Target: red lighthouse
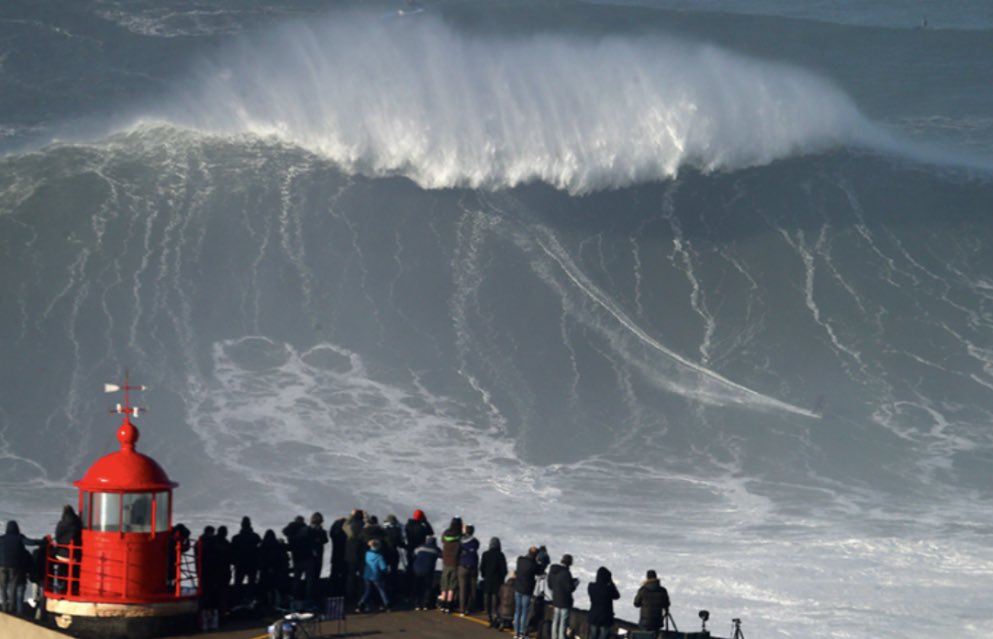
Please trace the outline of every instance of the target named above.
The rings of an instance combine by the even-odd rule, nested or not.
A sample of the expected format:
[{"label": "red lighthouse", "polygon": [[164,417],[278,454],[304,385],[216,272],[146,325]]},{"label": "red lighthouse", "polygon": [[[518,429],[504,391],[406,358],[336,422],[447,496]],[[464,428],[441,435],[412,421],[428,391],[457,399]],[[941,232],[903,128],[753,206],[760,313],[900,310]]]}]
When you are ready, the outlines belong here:
[{"label": "red lighthouse", "polygon": [[81,542],[64,545],[52,544],[48,557],[45,585],[46,608],[60,627],[88,636],[155,636],[195,627],[198,591],[193,557],[172,534],[172,491],[177,485],[154,459],[134,450],[140,434],[131,421],[143,410],[129,405],[129,390],[144,390],[143,386],[129,386],[126,377],[124,386],[106,385],[107,392],[124,390],[124,402],[111,411],[125,415],[117,434],[120,449],[97,460],[75,485],[79,490],[79,513],[82,523]]}]

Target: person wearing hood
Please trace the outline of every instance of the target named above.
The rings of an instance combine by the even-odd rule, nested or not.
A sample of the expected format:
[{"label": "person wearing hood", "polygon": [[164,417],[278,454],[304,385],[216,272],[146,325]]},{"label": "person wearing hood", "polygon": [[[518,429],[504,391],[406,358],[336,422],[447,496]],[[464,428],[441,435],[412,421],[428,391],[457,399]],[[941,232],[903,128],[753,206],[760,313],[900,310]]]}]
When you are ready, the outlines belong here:
[{"label": "person wearing hood", "polygon": [[[259,547],[262,541],[260,536],[253,530],[250,518],[245,515],[241,521],[240,531],[231,538],[232,557],[235,569],[234,576],[234,587],[238,592],[239,598],[246,595],[250,598],[254,598],[258,575],[259,557]],[[247,587],[242,586],[246,581]]]},{"label": "person wearing hood", "polygon": [[548,586],[552,593],[552,603],[554,610],[552,625],[552,639],[565,639],[572,607],[574,602],[573,593],[578,586],[579,580],[572,577],[570,570],[573,560],[571,554],[564,554],[559,564],[552,565],[549,569],[547,580]]},{"label": "person wearing hood", "polygon": [[613,601],[619,599],[620,595],[613,581],[610,571],[605,567],[600,566],[597,571],[595,581],[588,585],[588,593],[590,601],[590,607],[587,618],[590,628],[589,639],[608,639],[614,620]]},{"label": "person wearing hood", "polygon": [[635,597],[633,605],[640,609],[639,630],[658,631],[662,626],[665,615],[670,605],[667,589],[661,585],[655,570],[648,570],[645,578]]},{"label": "person wearing hood", "polygon": [[415,610],[427,610],[430,606],[436,564],[441,555],[441,549],[437,546],[436,538],[432,535],[428,535],[424,543],[417,547],[414,552],[414,556],[411,565],[415,581],[414,590],[414,600]]},{"label": "person wearing hood", "polygon": [[[55,555],[59,560],[55,566],[56,575],[64,576],[67,568],[64,564],[70,561],[70,553],[76,563],[73,567],[73,592],[78,591],[78,564],[81,554],[81,548],[82,522],[71,505],[65,505],[55,530],[54,542],[56,546]],[[56,592],[65,592],[66,587],[63,580],[56,579],[54,585]],[[72,553],[69,552],[72,546]]]},{"label": "person wearing hood", "polygon": [[460,542],[459,551],[459,561],[457,573],[459,586],[460,610],[460,616],[471,614],[471,609],[476,598],[477,589],[479,558],[478,551],[480,546],[479,542],[474,536],[474,526],[466,524],[464,528],[464,533]]},{"label": "person wearing hood", "polygon": [[14,520],[9,520],[6,525],[5,534],[0,537],[0,606],[5,613],[23,616],[24,592],[26,585],[26,576],[31,567],[31,556],[25,546],[39,546],[44,540],[31,539],[21,534],[18,523]]},{"label": "person wearing hood", "polygon": [[357,614],[363,612],[374,588],[378,592],[381,602],[381,610],[389,611],[390,602],[385,589],[385,578],[388,572],[388,567],[381,551],[381,542],[375,538],[368,542],[369,549],[366,553],[363,576],[364,584],[364,591],[356,610]]},{"label": "person wearing hood", "polygon": [[499,620],[499,611],[500,591],[507,574],[506,558],[501,548],[500,538],[494,537],[490,540],[488,549],[483,552],[480,562],[480,573],[483,583],[483,591],[484,607],[490,627],[496,627]]}]

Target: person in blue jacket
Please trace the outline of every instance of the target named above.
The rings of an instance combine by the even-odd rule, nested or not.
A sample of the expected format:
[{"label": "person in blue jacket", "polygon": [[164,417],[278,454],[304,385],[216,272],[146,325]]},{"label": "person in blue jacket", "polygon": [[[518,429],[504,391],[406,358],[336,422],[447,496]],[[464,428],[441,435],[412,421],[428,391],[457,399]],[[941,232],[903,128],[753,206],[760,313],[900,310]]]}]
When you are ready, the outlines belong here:
[{"label": "person in blue jacket", "polygon": [[381,542],[377,539],[373,539],[368,542],[369,548],[365,555],[365,564],[363,573],[364,589],[362,597],[359,602],[356,612],[364,612],[367,603],[374,588],[378,592],[381,602],[380,610],[384,610],[388,612],[390,603],[386,592],[385,583],[388,567],[385,559],[381,551]]},{"label": "person in blue jacket", "polygon": [[441,555],[441,550],[437,544],[436,539],[433,535],[428,535],[424,543],[419,546],[414,550],[412,571],[415,579],[414,594],[414,600],[415,610],[426,610],[430,607],[434,582],[435,569],[437,562]]}]

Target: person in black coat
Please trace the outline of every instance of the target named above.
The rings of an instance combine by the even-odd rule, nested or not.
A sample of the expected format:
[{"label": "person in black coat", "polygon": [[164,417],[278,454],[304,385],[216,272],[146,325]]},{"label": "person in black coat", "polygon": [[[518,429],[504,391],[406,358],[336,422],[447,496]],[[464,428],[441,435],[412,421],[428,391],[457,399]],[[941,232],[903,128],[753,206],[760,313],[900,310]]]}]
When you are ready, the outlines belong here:
[{"label": "person in black coat", "polygon": [[44,540],[29,539],[21,533],[17,521],[11,520],[7,522],[5,535],[0,536],[0,606],[4,612],[23,616],[23,598],[27,572],[30,570],[30,556],[25,546],[29,545],[34,546],[40,545]]},{"label": "person in black coat", "polygon": [[386,589],[389,597],[395,601],[397,594],[400,557],[405,550],[405,543],[403,535],[403,529],[400,525],[396,516],[391,514],[384,517],[382,553],[389,569],[386,579]]},{"label": "person in black coat", "polygon": [[271,610],[281,606],[288,593],[289,571],[289,555],[285,544],[278,540],[273,530],[268,529],[263,536],[259,552],[259,589],[262,600]]},{"label": "person in black coat", "polygon": [[[82,522],[71,505],[65,505],[60,519],[56,526],[54,541],[56,545],[55,556],[62,561],[55,563],[55,571],[58,576],[66,576],[66,567],[62,562],[68,562],[70,558],[77,563],[73,568],[73,593],[78,592],[78,562],[81,556],[81,544]],[[56,592],[65,592],[66,586],[63,580],[56,579],[54,585]]]},{"label": "person in black coat", "polygon": [[404,535],[406,540],[407,578],[407,587],[411,593],[416,592],[415,583],[416,579],[412,568],[414,560],[414,554],[417,548],[425,543],[428,536],[434,536],[434,531],[423,510],[417,509],[407,521],[404,527]]},{"label": "person in black coat", "polygon": [[341,517],[333,522],[328,531],[329,540],[331,545],[330,558],[330,594],[334,597],[346,595],[348,575],[346,549],[348,536],[343,528],[347,518]]},{"label": "person in black coat", "polygon": [[548,572],[547,583],[552,593],[552,604],[554,608],[554,614],[552,624],[552,639],[565,639],[569,623],[570,612],[573,605],[573,593],[578,586],[579,580],[572,577],[570,570],[573,560],[572,555],[564,554],[560,563],[550,567]]},{"label": "person in black coat", "polygon": [[499,605],[500,589],[507,575],[507,567],[506,558],[501,549],[500,538],[494,537],[489,542],[488,549],[483,552],[480,561],[480,573],[483,583],[484,608],[489,621],[490,627],[496,627],[499,621]]},{"label": "person in black coat", "polygon": [[323,515],[319,512],[314,512],[311,517],[309,526],[305,531],[307,539],[307,556],[304,570],[305,594],[306,600],[315,604],[320,596],[319,587],[320,574],[323,566],[324,546],[329,542],[329,537],[323,527]]},{"label": "person in black coat", "polygon": [[639,623],[639,629],[643,630],[654,631],[662,628],[664,616],[670,605],[670,601],[667,590],[661,585],[655,570],[648,570],[645,579],[635,597],[634,606],[641,609]]},{"label": "person in black coat", "polygon": [[255,587],[257,582],[259,566],[259,547],[261,543],[261,537],[253,530],[250,518],[246,516],[242,518],[240,531],[231,538],[232,557],[234,565],[234,586],[236,590],[241,591],[243,582],[247,582],[247,590],[238,593],[251,598],[255,597]]},{"label": "person in black coat", "polygon": [[526,555],[518,557],[516,565],[515,594],[515,604],[514,623],[515,639],[519,639],[525,636],[527,629],[528,614],[536,584],[536,577],[540,572],[540,568],[536,560],[539,548],[532,546]]},{"label": "person in black coat", "polygon": [[588,585],[588,593],[590,601],[590,607],[588,615],[588,621],[590,628],[589,639],[608,639],[614,620],[613,601],[619,599],[620,595],[613,581],[610,571],[604,567],[599,567],[594,582]]},{"label": "person in black coat", "polygon": [[288,545],[292,560],[290,596],[299,599],[303,597],[304,581],[306,574],[306,568],[311,558],[311,551],[309,545],[310,537],[307,531],[307,525],[303,516],[298,515],[282,531]]}]

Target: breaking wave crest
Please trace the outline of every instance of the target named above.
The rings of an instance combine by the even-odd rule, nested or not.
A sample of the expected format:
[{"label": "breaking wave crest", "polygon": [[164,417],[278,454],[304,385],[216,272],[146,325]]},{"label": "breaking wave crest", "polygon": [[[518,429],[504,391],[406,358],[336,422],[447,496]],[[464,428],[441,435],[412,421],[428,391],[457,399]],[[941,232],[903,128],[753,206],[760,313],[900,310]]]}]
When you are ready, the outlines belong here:
[{"label": "breaking wave crest", "polygon": [[732,170],[844,144],[858,144],[878,135],[846,95],[821,78],[792,67],[750,59],[710,45],[694,44],[659,34],[620,38],[561,33],[521,36],[468,34],[429,15],[400,19],[348,14],[305,23],[291,23],[265,35],[247,36],[199,68],[187,98],[152,117],[214,133],[245,133],[276,138],[326,156],[347,171],[371,176],[402,175],[427,188],[465,187],[497,189],[539,180],[572,193],[583,193],[674,176],[681,167],[690,166],[705,171]]}]

